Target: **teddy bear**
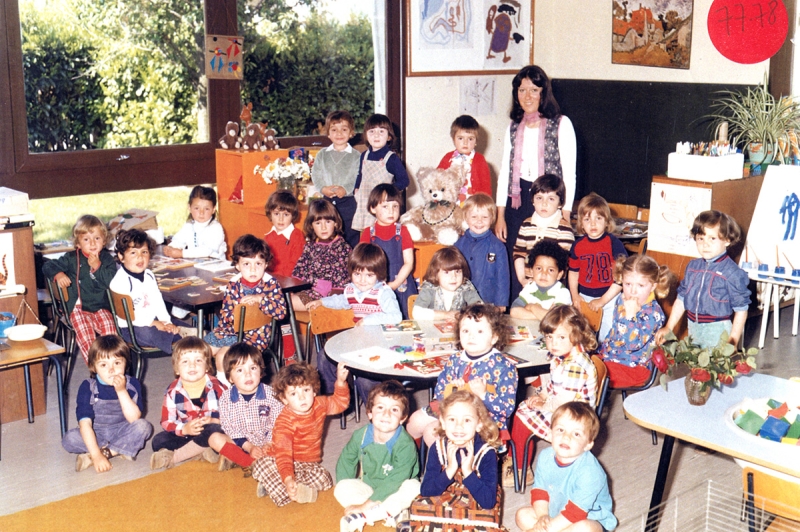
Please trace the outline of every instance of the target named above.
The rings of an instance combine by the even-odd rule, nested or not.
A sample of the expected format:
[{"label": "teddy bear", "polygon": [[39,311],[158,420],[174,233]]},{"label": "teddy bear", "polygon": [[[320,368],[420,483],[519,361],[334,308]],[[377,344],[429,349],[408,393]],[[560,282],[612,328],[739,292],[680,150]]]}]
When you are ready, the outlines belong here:
[{"label": "teddy bear", "polygon": [[247,150],[251,149],[255,151],[266,150],[266,146],[262,146],[262,131],[259,123],[251,123],[247,125],[243,139],[243,144],[242,149]]},{"label": "teddy bear", "polygon": [[458,195],[464,180],[463,169],[459,167],[444,169],[424,167],[417,172],[417,180],[419,189],[424,199],[424,204],[410,210],[401,217],[400,222],[406,226],[413,241],[431,241],[446,245],[453,245],[462,233],[464,217],[458,202]]},{"label": "teddy bear", "polygon": [[268,127],[267,123],[262,124],[262,135],[264,144],[268,150],[275,150],[280,148],[279,144],[276,139],[277,131],[273,128]]},{"label": "teddy bear", "polygon": [[232,149],[241,147],[241,140],[239,137],[239,132],[240,128],[238,123],[233,121],[228,121],[225,128],[225,134],[219,141],[220,146],[224,149]]}]

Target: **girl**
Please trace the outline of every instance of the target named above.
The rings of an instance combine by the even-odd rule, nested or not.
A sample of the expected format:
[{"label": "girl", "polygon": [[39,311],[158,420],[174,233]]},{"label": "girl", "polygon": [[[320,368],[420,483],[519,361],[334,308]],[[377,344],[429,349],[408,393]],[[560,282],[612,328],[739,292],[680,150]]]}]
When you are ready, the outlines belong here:
[{"label": "girl", "polygon": [[620,240],[610,234],[616,227],[607,202],[597,194],[592,193],[582,199],[578,207],[579,235],[572,247],[570,254],[568,284],[574,306],[579,310],[581,298],[594,310],[603,309],[603,316],[598,336],[600,342],[608,335],[613,317],[614,300],[621,290],[620,286],[614,282],[613,269],[616,258],[620,256],[627,257],[627,252]]},{"label": "girl", "polygon": [[222,225],[216,220],[215,210],[217,201],[216,194],[213,188],[198,185],[191,190],[189,200],[190,215],[186,224],[172,239],[169,245],[164,247],[163,251],[166,256],[173,258],[205,258],[224,259],[227,247]]},{"label": "girl", "polygon": [[294,224],[300,219],[299,204],[294,194],[286,190],[279,190],[270,195],[265,206],[266,215],[272,224],[271,228],[264,238],[271,251],[273,258],[268,267],[270,274],[290,277],[302,253],[305,243],[305,237],[302,232],[296,229]]},{"label": "girl", "polygon": [[387,116],[380,114],[374,114],[367,119],[364,126],[365,137],[369,148],[361,155],[360,166],[354,187],[354,194],[357,204],[357,208],[353,218],[352,227],[355,231],[360,231],[368,227],[374,222],[374,218],[368,205],[372,189],[379,184],[392,183],[400,190],[406,189],[409,184],[407,172],[402,162],[391,149],[391,144],[395,139],[391,122]]},{"label": "girl", "polygon": [[508,439],[508,418],[514,410],[518,378],[515,366],[501,352],[507,343],[509,336],[507,317],[494,305],[477,304],[467,307],[457,317],[459,344],[462,350],[450,356],[439,375],[434,392],[434,399],[429,406],[415,412],[408,421],[407,430],[416,441],[422,436],[430,446],[435,439],[435,432],[439,425],[439,403],[456,389],[467,389],[481,398],[504,439]]},{"label": "girl", "polygon": [[[438,432],[435,444],[430,448],[419,496],[411,505],[410,516],[412,529],[416,531],[440,530],[459,524],[475,526],[469,530],[493,530],[501,528],[502,491],[498,485],[496,448],[500,445],[498,430],[484,404],[475,394],[464,389],[452,393],[442,402],[440,417],[441,428]],[[485,527],[476,525],[476,521],[486,521]]]},{"label": "girl", "polygon": [[[234,308],[239,303],[247,304],[253,311],[258,310],[280,320],[286,316],[286,306],[283,294],[276,280],[265,271],[272,256],[266,243],[262,240],[250,234],[246,234],[237,239],[233,247],[232,263],[240,274],[232,279],[228,285],[223,300],[218,326],[203,338],[212,348],[213,355],[216,359],[217,379],[227,385],[223,364],[224,356],[230,346],[237,342],[237,333],[234,329]],[[260,350],[268,348],[270,339],[270,329],[268,325],[261,328],[245,332],[244,341]]]},{"label": "girl", "polygon": [[408,297],[417,293],[415,279],[409,277],[413,270],[414,264],[414,251],[413,242],[407,229],[397,222],[400,216],[401,194],[397,188],[388,184],[382,184],[375,187],[369,195],[369,211],[376,216],[376,224],[362,232],[360,241],[375,244],[382,248],[387,255],[389,287],[395,291],[404,318],[408,319]]},{"label": "girl", "polygon": [[93,215],[84,215],[79,218],[73,228],[73,239],[76,253],[66,253],[57,259],[45,262],[43,266],[43,274],[57,284],[59,288],[67,289],[67,310],[75,330],[76,340],[81,354],[88,365],[88,353],[97,332],[101,335],[116,335],[116,330],[106,292],[116,272],[116,264],[113,256],[105,247],[108,237],[108,233],[105,224]]},{"label": "girl", "polygon": [[428,266],[420,292],[413,309],[413,318],[419,320],[453,320],[457,314],[465,307],[482,301],[476,289],[469,279],[470,271],[466,260],[456,248],[451,246],[443,248],[434,253]]},{"label": "girl", "polygon": [[634,255],[626,259],[618,258],[614,270],[614,279],[622,284],[622,294],[615,299],[612,326],[609,334],[602,343],[600,351],[608,370],[610,385],[614,388],[621,388],[643,385],[651,375],[650,354],[656,344],[655,339],[656,333],[665,322],[665,316],[655,297],[665,298],[675,278],[667,266],[660,266],[650,256]]},{"label": "girl", "polygon": [[[572,305],[561,305],[551,309],[542,320],[539,327],[544,336],[550,363],[549,379],[545,376],[546,386],[534,386],[534,395],[521,403],[515,414],[511,437],[516,446],[517,458],[516,463],[522,465],[525,442],[531,433],[549,442],[551,438],[550,424],[553,412],[562,404],[572,401],[582,401],[594,406],[597,383],[597,376],[594,364],[587,353],[596,350],[597,344],[594,333],[586,320]],[[513,469],[510,455],[503,466],[503,484],[513,486]],[[542,384],[540,379],[534,383]],[[527,470],[527,463],[522,466]]]},{"label": "girl", "polygon": [[296,311],[305,311],[309,302],[317,300],[330,294],[332,289],[343,289],[348,280],[346,263],[351,249],[342,236],[342,221],[334,205],[327,200],[317,199],[310,204],[307,217],[304,222],[304,231],[307,241],[302,254],[291,275],[313,283],[312,289],[291,295],[293,306]]}]

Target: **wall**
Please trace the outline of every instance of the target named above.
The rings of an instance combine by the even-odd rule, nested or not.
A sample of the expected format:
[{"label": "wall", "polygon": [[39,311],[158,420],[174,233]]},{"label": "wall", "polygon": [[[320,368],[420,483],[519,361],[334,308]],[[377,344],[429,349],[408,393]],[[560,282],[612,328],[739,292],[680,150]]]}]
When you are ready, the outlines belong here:
[{"label": "wall", "polygon": [[[658,91],[664,82],[670,87],[659,97],[662,101],[665,94],[678,105],[685,96],[675,89],[675,84],[704,84],[709,87],[760,83],[768,66],[768,62],[747,66],[733,63],[719,54],[710,41],[705,26],[712,0],[694,0],[691,69],[682,70],[620,65],[612,65],[610,57],[612,0],[537,0],[535,6],[534,59],[552,78],[566,80],[614,80],[633,83],[626,87],[635,95],[641,94],[640,87]],[[447,150],[452,149],[448,126],[459,113],[459,95],[460,77],[406,77],[406,160],[409,171],[412,175],[422,166],[436,165]],[[495,82],[494,113],[475,117],[484,128],[479,146],[486,157],[495,178],[499,168],[502,151],[502,137],[507,126],[511,100],[510,88],[513,75],[485,76]],[[583,103],[588,108],[593,107],[592,94],[587,93]],[[579,160],[579,191],[585,186]],[[674,141],[691,139],[680,137],[682,129],[674,134]],[[691,92],[693,87],[686,85],[687,92]],[[656,82],[643,85],[634,82]],[[579,131],[578,138],[587,137]],[[630,202],[642,203],[640,195],[638,200]],[[662,167],[666,168],[665,154]],[[409,203],[415,204],[416,196]]]}]

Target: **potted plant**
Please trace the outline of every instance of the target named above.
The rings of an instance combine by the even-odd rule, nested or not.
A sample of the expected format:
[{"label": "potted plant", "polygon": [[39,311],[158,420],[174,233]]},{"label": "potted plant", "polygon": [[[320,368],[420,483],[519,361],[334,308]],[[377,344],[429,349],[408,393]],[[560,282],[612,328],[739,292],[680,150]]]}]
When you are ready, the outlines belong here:
[{"label": "potted plant", "polygon": [[254,170],[254,174],[261,174],[266,184],[271,184],[277,181],[277,190],[288,190],[296,195],[296,182],[301,180],[306,181],[310,180],[310,167],[305,161],[283,157],[274,160],[265,167],[255,166]]},{"label": "potted plant", "polygon": [[652,359],[657,368],[663,373],[660,380],[662,386],[666,389],[667,385],[666,375],[671,375],[675,366],[683,364],[691,369],[685,380],[688,401],[695,406],[705,404],[713,386],[719,388],[723,385],[730,385],[738,375],[748,374],[756,368],[755,355],[759,352],[755,347],[744,351],[738,351],[734,345],[730,344],[728,334],[724,331],[717,346],[705,348],[693,343],[691,337],[679,340],[672,332],[668,332],[664,344],[653,350]]}]

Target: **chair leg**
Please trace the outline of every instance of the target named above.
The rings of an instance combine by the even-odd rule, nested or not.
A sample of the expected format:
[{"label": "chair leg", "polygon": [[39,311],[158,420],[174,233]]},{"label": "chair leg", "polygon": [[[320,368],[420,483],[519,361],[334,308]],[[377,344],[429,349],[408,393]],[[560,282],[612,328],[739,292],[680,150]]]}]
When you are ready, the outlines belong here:
[{"label": "chair leg", "polygon": [[424,475],[427,459],[427,453],[428,449],[424,438],[421,437],[419,447],[419,454],[418,458],[420,466],[420,478]]},{"label": "chair leg", "polygon": [[304,363],[310,363],[313,354],[311,350],[311,339],[312,341],[311,324],[308,322],[307,327],[305,340],[304,351],[302,355]]},{"label": "chair leg", "polygon": [[658,443],[657,435],[656,431],[652,430],[651,431],[652,443],[653,445],[657,445]]},{"label": "chair leg", "polygon": [[[623,399],[623,403],[627,396],[627,391],[622,390],[621,393]],[[627,415],[623,408],[623,411],[624,419],[628,420]]]},{"label": "chair leg", "polygon": [[138,353],[137,356],[138,356],[137,361],[135,377],[141,384],[144,371],[145,353]]},{"label": "chair leg", "polygon": [[[520,481],[521,489],[520,493],[524,493],[527,483],[527,469],[529,466],[535,452],[535,436],[532,432],[526,440],[523,452],[523,463],[520,469],[522,473]],[[531,444],[534,445],[529,456],[529,449],[531,448]],[[516,464],[514,474],[517,474]]]},{"label": "chair leg", "polygon": [[78,355],[78,351],[76,345],[77,341],[74,331],[69,338],[68,346],[66,351],[67,357],[66,370],[63,377],[63,386],[66,388],[69,384],[74,367],[75,361]]}]

